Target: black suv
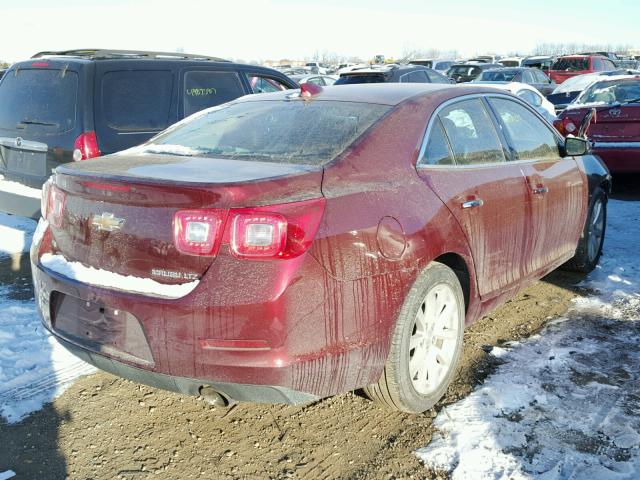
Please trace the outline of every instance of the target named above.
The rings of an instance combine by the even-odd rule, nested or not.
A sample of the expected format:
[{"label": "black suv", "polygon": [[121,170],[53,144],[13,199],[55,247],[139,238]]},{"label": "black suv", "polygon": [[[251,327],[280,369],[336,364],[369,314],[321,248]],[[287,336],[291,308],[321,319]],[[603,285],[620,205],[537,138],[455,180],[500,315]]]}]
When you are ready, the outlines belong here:
[{"label": "black suv", "polygon": [[397,83],[452,83],[450,79],[434,70],[420,65],[403,65],[391,64],[389,65],[377,65],[355,69],[346,73],[342,73],[334,85],[349,84],[376,83],[392,82]]},{"label": "black suv", "polygon": [[480,63],[462,63],[453,65],[447,70],[446,75],[457,83],[461,83],[473,81],[480,76],[483,71],[490,69],[504,68],[504,66],[500,64]]},{"label": "black suv", "polygon": [[[60,164],[108,154],[141,144],[173,123],[200,110],[226,102],[247,94],[298,88],[297,84],[285,75],[273,69],[234,63],[218,58],[190,54],[112,50],[73,50],[58,52],[41,52],[27,61],[18,62],[10,67],[0,82],[0,175],[29,187],[40,188],[55,167]],[[16,188],[3,189],[0,184],[0,211],[35,217],[39,211],[39,202],[16,194]]]}]

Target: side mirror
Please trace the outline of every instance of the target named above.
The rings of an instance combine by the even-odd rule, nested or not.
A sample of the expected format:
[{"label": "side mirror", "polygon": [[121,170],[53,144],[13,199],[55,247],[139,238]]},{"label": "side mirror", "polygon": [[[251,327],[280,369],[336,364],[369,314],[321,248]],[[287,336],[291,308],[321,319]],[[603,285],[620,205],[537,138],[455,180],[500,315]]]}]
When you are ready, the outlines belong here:
[{"label": "side mirror", "polygon": [[583,138],[575,137],[567,137],[565,140],[564,150],[566,156],[581,156],[587,154],[589,151],[589,141]]}]

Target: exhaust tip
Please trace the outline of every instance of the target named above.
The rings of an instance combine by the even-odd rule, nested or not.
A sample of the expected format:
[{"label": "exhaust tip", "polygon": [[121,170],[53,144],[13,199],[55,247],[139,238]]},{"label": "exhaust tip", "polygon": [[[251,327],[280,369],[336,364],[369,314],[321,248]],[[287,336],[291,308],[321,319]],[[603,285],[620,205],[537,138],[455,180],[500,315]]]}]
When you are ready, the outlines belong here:
[{"label": "exhaust tip", "polygon": [[218,407],[225,408],[230,406],[233,402],[225,396],[218,392],[210,386],[202,386],[199,391],[201,397],[208,403],[213,406]]}]

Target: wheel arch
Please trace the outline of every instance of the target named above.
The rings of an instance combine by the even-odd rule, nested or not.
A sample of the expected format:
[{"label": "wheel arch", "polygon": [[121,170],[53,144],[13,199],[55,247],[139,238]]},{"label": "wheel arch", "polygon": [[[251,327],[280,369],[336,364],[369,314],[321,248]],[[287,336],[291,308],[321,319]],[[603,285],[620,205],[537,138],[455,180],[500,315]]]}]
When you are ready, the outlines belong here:
[{"label": "wheel arch", "polygon": [[465,311],[468,313],[471,299],[471,276],[469,268],[466,261],[459,253],[449,252],[440,255],[432,261],[441,263],[450,268],[455,274],[459,281],[462,288],[465,304]]}]

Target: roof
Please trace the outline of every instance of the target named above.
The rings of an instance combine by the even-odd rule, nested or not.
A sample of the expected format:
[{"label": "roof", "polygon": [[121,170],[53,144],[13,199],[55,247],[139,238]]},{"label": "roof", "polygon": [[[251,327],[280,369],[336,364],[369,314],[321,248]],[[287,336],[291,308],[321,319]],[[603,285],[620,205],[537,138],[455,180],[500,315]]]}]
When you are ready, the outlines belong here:
[{"label": "roof", "polygon": [[[370,84],[353,84],[321,87],[321,93],[312,101],[345,101],[378,104],[394,106],[416,96],[434,94],[446,91],[465,90],[471,93],[478,93],[479,86],[472,89],[465,85],[418,83],[374,83]],[[258,95],[249,95],[242,97],[237,101],[272,101],[288,99],[292,99],[292,94],[297,95],[297,91],[290,90],[281,92],[265,93]],[[492,91],[485,87],[485,91]]]},{"label": "roof", "polygon": [[225,59],[203,55],[177,52],[158,52],[148,51],[126,50],[96,49],[72,49],[74,50],[54,51],[43,51],[37,53],[30,58],[39,58],[56,56],[71,57],[95,60],[108,59],[153,59],[176,60],[205,60],[221,62],[228,62]]}]

